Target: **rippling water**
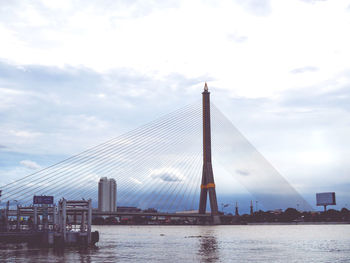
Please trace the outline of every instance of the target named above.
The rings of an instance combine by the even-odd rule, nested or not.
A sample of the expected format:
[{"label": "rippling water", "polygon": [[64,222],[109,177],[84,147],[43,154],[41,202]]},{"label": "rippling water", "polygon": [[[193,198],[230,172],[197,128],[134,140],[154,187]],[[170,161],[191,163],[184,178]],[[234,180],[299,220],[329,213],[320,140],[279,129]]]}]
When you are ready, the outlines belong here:
[{"label": "rippling water", "polygon": [[73,249],[67,249],[63,252],[57,252],[52,249],[0,248],[0,262],[271,262],[350,262],[350,225],[249,225],[247,226],[97,226],[93,229],[100,231],[100,241],[97,248],[84,251]]}]

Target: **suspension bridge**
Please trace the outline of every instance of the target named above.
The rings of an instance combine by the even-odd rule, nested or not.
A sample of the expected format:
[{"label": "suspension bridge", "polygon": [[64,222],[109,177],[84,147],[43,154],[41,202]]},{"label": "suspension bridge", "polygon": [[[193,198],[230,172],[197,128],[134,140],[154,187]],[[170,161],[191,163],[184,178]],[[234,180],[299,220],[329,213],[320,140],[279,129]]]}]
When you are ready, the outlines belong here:
[{"label": "suspension bridge", "polygon": [[[101,177],[115,178],[117,185],[117,206],[131,206],[143,209],[156,208],[158,215],[170,215],[182,216],[189,215],[178,211],[195,211],[191,215],[201,217],[210,216],[219,223],[218,198],[220,202],[220,190],[225,188],[225,180],[240,184],[267,209],[294,207],[297,203],[300,210],[312,210],[311,206],[300,195],[234,126],[231,122],[210,100],[210,93],[205,83],[201,102],[193,103],[110,140],[34,173],[1,186],[2,192],[2,206],[8,201],[27,206],[32,203],[33,195],[53,195],[56,201],[63,197],[71,200],[92,199],[92,205],[96,207],[98,195],[98,182]],[[124,213],[94,211],[96,215],[116,216]],[[219,167],[220,175],[224,175],[220,185],[214,184],[218,174],[214,168]],[[232,192],[232,199],[236,195]]]}]

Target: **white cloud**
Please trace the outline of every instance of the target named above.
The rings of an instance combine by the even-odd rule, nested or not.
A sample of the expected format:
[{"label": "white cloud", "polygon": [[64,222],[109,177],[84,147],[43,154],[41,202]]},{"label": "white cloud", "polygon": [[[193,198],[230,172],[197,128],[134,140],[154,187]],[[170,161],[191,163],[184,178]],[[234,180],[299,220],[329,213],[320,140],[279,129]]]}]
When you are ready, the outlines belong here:
[{"label": "white cloud", "polygon": [[230,34],[228,35],[228,39],[233,41],[237,43],[242,43],[248,40],[248,38],[249,37],[245,36],[235,33]]},{"label": "white cloud", "polygon": [[41,135],[41,133],[40,132],[36,132],[21,130],[10,130],[9,133],[14,135],[14,136],[26,139],[30,139],[35,138]]},{"label": "white cloud", "polygon": [[162,167],[164,168],[155,169],[150,172],[150,176],[151,178],[160,180],[163,182],[171,182],[169,183],[177,182],[181,182],[184,180],[184,176],[181,173],[181,172],[176,169],[169,167]]},{"label": "white cloud", "polygon": [[298,74],[308,72],[315,72],[319,70],[317,67],[310,66],[306,66],[304,67],[298,68],[291,70],[291,73],[296,74]]},{"label": "white cloud", "polygon": [[251,13],[255,15],[260,15],[258,16],[265,15],[269,15],[271,12],[270,0],[236,0],[236,2],[244,7],[244,9]]},{"label": "white cloud", "polygon": [[[175,72],[191,77],[210,75],[214,80],[213,85],[229,90],[235,94],[252,97],[270,96],[293,87],[305,87],[312,83],[329,78],[337,72],[348,67],[350,38],[346,31],[350,18],[346,11],[347,1],[325,1],[315,5],[306,5],[301,1],[226,1],[214,6],[201,1],[183,1],[178,4],[169,1],[164,5],[177,8],[166,8],[159,2],[154,2],[149,9],[139,1],[131,3],[123,2],[110,6],[110,2],[94,2],[71,4],[65,4],[61,7],[52,7],[46,8],[41,5],[22,4],[8,8],[6,12],[10,14],[3,19],[2,27],[7,40],[1,42],[0,57],[21,64],[37,64],[58,66],[62,67],[66,65],[77,66],[83,65],[99,72],[105,72],[124,67],[133,69],[150,77],[158,79]],[[319,72],[302,78],[288,74],[292,69],[311,64],[321,68]],[[266,16],[250,16],[251,11],[270,15]],[[232,44],[232,35],[235,41],[241,42],[240,46]],[[246,35],[250,41],[244,41]],[[21,14],[15,10],[22,10]]]},{"label": "white cloud", "polygon": [[36,162],[28,160],[23,160],[19,163],[23,166],[30,169],[36,170],[41,168],[41,166],[36,163]]},{"label": "white cloud", "polygon": [[143,183],[139,180],[135,178],[131,177],[130,176],[130,180],[134,183],[138,185],[142,184]]}]

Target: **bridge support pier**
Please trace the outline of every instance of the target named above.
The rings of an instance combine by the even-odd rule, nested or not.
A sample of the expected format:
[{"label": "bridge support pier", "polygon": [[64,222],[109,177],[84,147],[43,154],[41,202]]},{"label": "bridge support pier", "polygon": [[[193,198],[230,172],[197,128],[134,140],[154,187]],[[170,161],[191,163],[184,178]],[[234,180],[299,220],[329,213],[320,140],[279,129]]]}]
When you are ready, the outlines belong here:
[{"label": "bridge support pier", "polygon": [[200,197],[199,210],[199,214],[206,214],[207,198],[209,194],[210,207],[211,209],[211,214],[213,218],[213,224],[220,224],[220,216],[219,216],[217,200],[213,173],[211,157],[211,138],[210,115],[210,93],[208,89],[206,82],[202,94],[203,103],[202,101],[203,113],[203,164],[202,179]]},{"label": "bridge support pier", "polygon": [[218,225],[221,224],[221,220],[219,215],[215,215],[211,218],[213,218],[212,224],[214,225]]}]

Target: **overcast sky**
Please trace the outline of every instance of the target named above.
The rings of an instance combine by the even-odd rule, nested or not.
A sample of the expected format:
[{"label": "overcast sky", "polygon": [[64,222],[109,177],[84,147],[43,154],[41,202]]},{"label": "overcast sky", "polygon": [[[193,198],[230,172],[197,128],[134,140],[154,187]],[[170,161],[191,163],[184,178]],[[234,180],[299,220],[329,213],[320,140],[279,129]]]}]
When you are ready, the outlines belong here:
[{"label": "overcast sky", "polygon": [[199,101],[205,80],[207,81],[215,104],[282,175],[298,190],[305,195],[321,191],[337,191],[338,202],[350,208],[349,192],[350,182],[350,113],[350,0],[222,0],[183,1],[167,0],[142,1],[137,0],[99,1],[78,0],[74,1],[0,1],[0,184],[18,178],[125,132],[185,105]]}]

